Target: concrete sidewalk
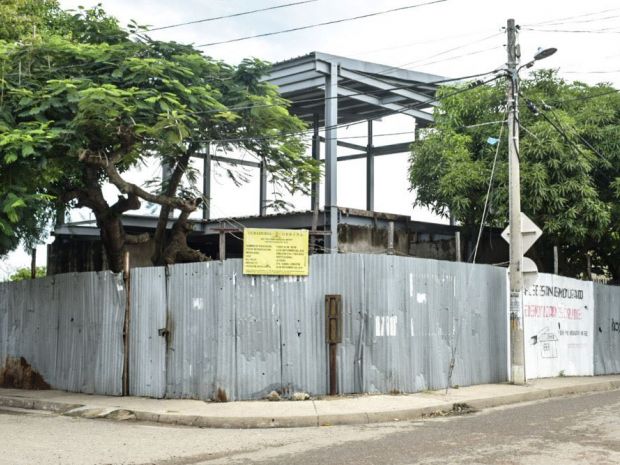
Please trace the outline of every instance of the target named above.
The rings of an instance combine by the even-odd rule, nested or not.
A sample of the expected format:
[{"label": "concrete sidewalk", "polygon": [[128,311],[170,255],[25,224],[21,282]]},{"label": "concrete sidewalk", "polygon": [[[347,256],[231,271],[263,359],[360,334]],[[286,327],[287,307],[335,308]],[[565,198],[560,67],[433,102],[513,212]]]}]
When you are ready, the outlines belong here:
[{"label": "concrete sidewalk", "polygon": [[518,386],[507,384],[490,384],[450,389],[446,395],[445,390],[403,395],[360,395],[301,401],[247,401],[223,403],[172,399],[155,399],[135,397],[113,397],[71,393],[53,390],[43,391],[31,391],[15,389],[0,389],[0,406],[54,411],[60,414],[85,418],[99,418],[146,421],[199,427],[236,428],[299,427],[374,423],[409,420],[431,415],[442,415],[469,409],[480,409],[571,394],[620,389],[620,375],[591,377],[567,377],[533,380],[526,386]]}]

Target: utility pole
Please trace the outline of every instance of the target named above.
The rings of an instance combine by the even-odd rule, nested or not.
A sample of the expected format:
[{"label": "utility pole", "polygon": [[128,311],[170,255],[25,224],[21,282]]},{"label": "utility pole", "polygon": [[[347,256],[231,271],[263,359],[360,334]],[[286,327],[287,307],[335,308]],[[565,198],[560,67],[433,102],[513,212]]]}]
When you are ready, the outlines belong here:
[{"label": "utility pole", "polygon": [[519,79],[518,74],[518,67],[520,55],[520,50],[517,40],[518,31],[514,19],[507,19],[507,53],[508,57],[507,66],[508,73],[507,108],[509,172],[509,212],[510,250],[509,261],[510,305],[511,379],[514,384],[525,384],[526,380],[525,369],[524,344],[524,334],[522,302],[523,276],[522,272],[523,252],[522,248],[520,186],[518,106]]}]

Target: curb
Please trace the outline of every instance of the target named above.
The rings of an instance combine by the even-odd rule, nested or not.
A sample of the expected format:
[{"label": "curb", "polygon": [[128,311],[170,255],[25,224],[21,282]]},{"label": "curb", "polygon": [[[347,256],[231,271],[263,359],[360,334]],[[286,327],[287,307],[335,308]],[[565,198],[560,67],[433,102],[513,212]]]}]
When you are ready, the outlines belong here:
[{"label": "curb", "polygon": [[117,421],[137,421],[204,428],[249,429],[307,427],[346,425],[360,425],[413,420],[436,415],[449,415],[457,410],[456,406],[465,405],[475,410],[479,410],[501,406],[591,392],[602,392],[620,389],[620,380],[616,381],[604,381],[560,387],[533,390],[528,392],[444,403],[434,406],[379,412],[361,412],[338,414],[272,417],[268,416],[256,417],[222,417],[172,414],[164,413],[160,414],[146,411],[134,411],[120,408],[102,407],[8,396],[0,396],[0,406],[27,409],[50,411],[65,416],[93,419],[107,419]]}]

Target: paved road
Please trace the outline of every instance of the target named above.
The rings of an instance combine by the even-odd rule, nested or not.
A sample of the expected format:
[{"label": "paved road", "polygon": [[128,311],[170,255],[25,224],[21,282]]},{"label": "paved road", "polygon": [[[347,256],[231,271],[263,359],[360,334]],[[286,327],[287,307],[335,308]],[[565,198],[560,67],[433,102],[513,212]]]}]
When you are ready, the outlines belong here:
[{"label": "paved road", "polygon": [[488,410],[475,414],[382,425],[265,430],[214,430],[70,418],[45,413],[13,409],[0,409],[0,463],[9,465],[34,464],[90,465],[101,464],[170,465],[293,464],[297,465],[356,464],[527,464],[546,465],[594,464],[601,465],[620,463],[620,390],[544,401]]}]

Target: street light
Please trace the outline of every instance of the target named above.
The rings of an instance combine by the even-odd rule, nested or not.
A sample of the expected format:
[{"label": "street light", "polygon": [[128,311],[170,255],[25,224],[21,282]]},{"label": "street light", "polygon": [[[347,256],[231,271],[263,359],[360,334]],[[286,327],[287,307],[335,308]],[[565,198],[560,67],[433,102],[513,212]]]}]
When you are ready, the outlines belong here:
[{"label": "street light", "polygon": [[544,48],[539,48],[534,56],[534,60],[537,61],[544,59],[552,55],[557,52],[557,48],[551,47],[543,49]]},{"label": "street light", "polygon": [[532,60],[518,68],[518,71],[524,68],[530,68],[534,65],[536,61],[542,60],[556,53],[557,49],[553,47],[545,48],[539,47]]}]

